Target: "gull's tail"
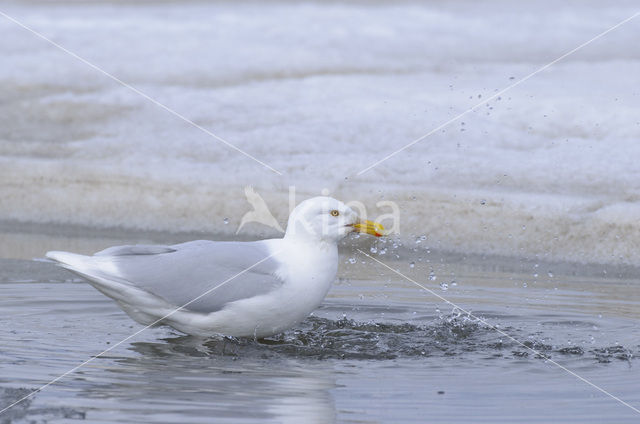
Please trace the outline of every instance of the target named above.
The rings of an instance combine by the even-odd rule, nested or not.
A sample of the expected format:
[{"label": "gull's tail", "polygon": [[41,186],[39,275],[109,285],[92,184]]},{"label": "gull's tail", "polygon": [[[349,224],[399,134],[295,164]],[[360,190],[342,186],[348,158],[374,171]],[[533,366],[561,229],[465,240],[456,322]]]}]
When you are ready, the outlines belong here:
[{"label": "gull's tail", "polygon": [[92,285],[101,292],[117,301],[125,300],[123,282],[105,272],[99,259],[94,256],[89,256],[61,251],[51,251],[46,253],[46,257],[57,262],[58,265],[83,277]]},{"label": "gull's tail", "polygon": [[153,314],[145,313],[145,307],[167,307],[166,302],[159,298],[139,288],[118,276],[114,271],[114,266],[109,257],[89,256],[61,251],[50,251],[44,256],[57,262],[58,265],[86,279],[97,290],[116,301],[127,314],[139,323],[147,325],[154,322],[157,317]]},{"label": "gull's tail", "polygon": [[93,267],[91,264],[91,257],[73,253],[61,251],[48,251],[45,256],[57,262],[57,265],[74,272],[89,276]]}]

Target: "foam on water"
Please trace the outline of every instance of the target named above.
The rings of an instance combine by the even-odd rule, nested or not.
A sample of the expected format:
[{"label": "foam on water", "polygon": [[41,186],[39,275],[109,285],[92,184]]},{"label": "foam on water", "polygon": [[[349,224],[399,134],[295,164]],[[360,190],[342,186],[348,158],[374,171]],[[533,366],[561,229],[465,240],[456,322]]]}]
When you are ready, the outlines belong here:
[{"label": "foam on water", "polygon": [[[624,25],[571,56],[362,175],[356,173],[636,12],[633,1],[607,5],[597,2],[562,3],[546,1],[524,6],[510,2],[462,2],[424,5],[388,2],[341,4],[147,3],[138,5],[91,3],[9,4],[6,12],[283,173],[281,177],[4,19],[0,19],[4,65],[0,69],[0,219],[181,231],[197,230],[233,234],[248,206],[242,188],[251,183],[283,224],[289,212],[289,186],[295,185],[298,201],[327,187],[335,197],[365,202],[373,216],[389,211],[374,205],[380,200],[396,201],[401,209],[400,237],[407,242],[424,233],[433,247],[460,252],[505,254],[584,262],[640,264],[638,234],[640,227],[640,143],[640,53],[634,48],[640,32],[637,24]],[[242,230],[251,237],[274,233],[263,227],[251,224]]]}]

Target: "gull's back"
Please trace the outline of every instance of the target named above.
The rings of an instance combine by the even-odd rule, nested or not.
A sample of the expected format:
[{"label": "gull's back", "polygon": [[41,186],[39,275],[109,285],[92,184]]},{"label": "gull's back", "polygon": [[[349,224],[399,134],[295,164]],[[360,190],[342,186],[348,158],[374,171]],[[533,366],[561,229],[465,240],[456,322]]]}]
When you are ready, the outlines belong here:
[{"label": "gull's back", "polygon": [[219,311],[231,302],[267,294],[283,285],[283,275],[286,271],[280,262],[274,257],[273,240],[250,242],[220,242],[200,240],[174,245],[145,245],[117,246],[99,252],[92,256],[79,255],[67,252],[48,252],[47,257],[57,261],[62,266],[86,278],[100,291],[116,300],[126,310],[125,305],[135,307],[136,300],[131,298],[131,289],[138,289],[136,298],[140,298],[139,289],[159,298],[176,307],[186,305],[185,309],[195,312],[208,313]]}]

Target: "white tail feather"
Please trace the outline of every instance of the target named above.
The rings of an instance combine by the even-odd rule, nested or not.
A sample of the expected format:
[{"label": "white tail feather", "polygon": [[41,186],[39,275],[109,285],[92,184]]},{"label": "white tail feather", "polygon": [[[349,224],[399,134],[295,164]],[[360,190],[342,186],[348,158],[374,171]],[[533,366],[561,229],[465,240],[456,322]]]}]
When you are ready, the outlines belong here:
[{"label": "white tail feather", "polygon": [[[128,315],[138,322],[148,325],[158,318],[157,314],[150,312],[159,309],[163,310],[172,308],[164,300],[150,293],[114,276],[117,275],[111,261],[104,257],[88,256],[62,251],[51,251],[46,253],[46,257],[55,261],[58,265],[83,277],[97,290],[116,301]],[[111,279],[109,274],[108,270],[111,274]]]}]

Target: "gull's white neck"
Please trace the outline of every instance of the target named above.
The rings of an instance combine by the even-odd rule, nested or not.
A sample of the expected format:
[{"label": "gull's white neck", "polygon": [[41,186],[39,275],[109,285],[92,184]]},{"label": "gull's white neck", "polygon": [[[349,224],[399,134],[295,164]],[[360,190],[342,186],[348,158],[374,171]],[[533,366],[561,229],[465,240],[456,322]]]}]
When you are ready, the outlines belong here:
[{"label": "gull's white neck", "polygon": [[321,250],[330,250],[337,249],[337,244],[335,240],[319,238],[318,236],[307,233],[298,233],[294,234],[286,233],[285,234],[282,240],[289,246],[304,246],[305,248],[309,248]]},{"label": "gull's white neck", "polygon": [[289,220],[285,234],[283,238],[286,241],[294,243],[301,243],[315,245],[319,248],[328,248],[332,246],[337,246],[337,241],[329,237],[324,237],[316,233],[304,220],[292,215]]}]

